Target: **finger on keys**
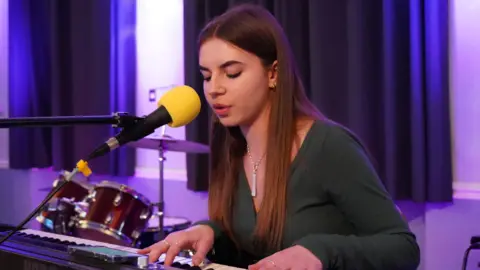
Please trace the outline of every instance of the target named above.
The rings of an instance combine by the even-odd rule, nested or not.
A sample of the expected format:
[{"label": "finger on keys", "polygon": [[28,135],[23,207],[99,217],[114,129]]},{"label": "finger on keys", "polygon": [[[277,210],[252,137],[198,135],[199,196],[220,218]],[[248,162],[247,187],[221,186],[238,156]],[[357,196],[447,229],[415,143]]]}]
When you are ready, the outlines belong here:
[{"label": "finger on keys", "polygon": [[149,254],[149,262],[152,263],[158,261],[159,257],[169,249],[168,245],[164,245],[159,242],[157,243],[152,245],[148,247],[138,251],[139,254]]},{"label": "finger on keys", "polygon": [[150,251],[149,258],[149,263],[154,263],[158,261],[160,257],[164,252],[160,249],[156,249],[151,252]]},{"label": "finger on keys", "polygon": [[166,251],[166,255],[164,263],[165,266],[169,266],[173,263],[176,256],[180,253],[181,249],[181,244],[179,243],[175,243]]},{"label": "finger on keys", "polygon": [[194,266],[199,266],[204,260],[211,246],[208,241],[199,241],[197,246],[196,244],[195,249],[195,253],[192,257],[192,262]]},{"label": "finger on keys", "polygon": [[151,252],[152,250],[152,246],[149,246],[149,247],[139,250],[138,251],[139,254],[147,254]]}]

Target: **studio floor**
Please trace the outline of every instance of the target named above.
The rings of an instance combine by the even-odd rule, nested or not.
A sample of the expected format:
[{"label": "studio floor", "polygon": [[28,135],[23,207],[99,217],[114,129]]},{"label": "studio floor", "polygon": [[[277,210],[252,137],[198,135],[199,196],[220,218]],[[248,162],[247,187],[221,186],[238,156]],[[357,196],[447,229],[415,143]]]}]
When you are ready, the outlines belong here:
[{"label": "studio floor", "polygon": [[[465,200],[456,200],[452,203],[438,204],[418,204],[406,201],[398,201],[397,203],[409,221],[409,225],[417,237],[421,247],[422,259],[420,270],[460,270],[464,253],[469,243],[471,235],[480,235],[480,200],[463,199]],[[16,170],[0,169],[0,223],[16,225],[21,222],[46,196],[49,188],[59,173],[48,170]],[[165,214],[170,217],[180,217],[185,218],[193,222],[207,217],[207,194],[188,191],[185,182],[165,180],[164,187]],[[126,184],[142,194],[154,202],[158,197],[158,179],[133,178],[103,177],[96,176],[91,179],[93,183],[105,180]],[[478,264],[480,260],[480,250],[470,252],[469,263],[467,269],[479,269]],[[38,229],[40,224],[34,220],[28,223],[26,227]]]}]

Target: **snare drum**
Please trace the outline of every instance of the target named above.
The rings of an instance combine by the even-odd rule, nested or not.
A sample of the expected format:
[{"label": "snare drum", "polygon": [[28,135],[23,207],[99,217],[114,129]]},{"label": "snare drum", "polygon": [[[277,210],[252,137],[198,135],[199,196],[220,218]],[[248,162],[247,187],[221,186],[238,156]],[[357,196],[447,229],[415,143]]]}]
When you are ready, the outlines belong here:
[{"label": "snare drum", "polygon": [[[45,207],[35,219],[42,224],[42,230],[55,232],[55,221],[58,218],[59,214],[62,215],[62,219],[68,218],[73,218],[75,214],[74,212],[70,211],[72,203],[82,201],[89,193],[92,186],[87,181],[81,181],[76,178],[73,178],[62,187],[52,198],[46,205]],[[60,183],[65,181],[66,177],[69,176],[70,172],[64,171],[59,174],[58,178],[54,181],[52,190],[57,187]]]},{"label": "snare drum", "polygon": [[150,201],[145,197],[128,186],[108,181],[104,181],[95,186],[91,194],[87,197],[88,207],[85,216],[79,219],[76,225],[75,234],[78,237],[125,246],[130,246],[140,235],[145,228],[152,213],[152,207]]},{"label": "snare drum", "polygon": [[[136,248],[144,248],[149,246],[161,240],[162,235],[159,232],[159,220],[157,215],[153,215],[150,219],[147,227],[136,242],[135,245]],[[165,238],[170,233],[186,229],[191,226],[191,221],[185,218],[179,217],[164,217],[163,223],[163,230]]]}]

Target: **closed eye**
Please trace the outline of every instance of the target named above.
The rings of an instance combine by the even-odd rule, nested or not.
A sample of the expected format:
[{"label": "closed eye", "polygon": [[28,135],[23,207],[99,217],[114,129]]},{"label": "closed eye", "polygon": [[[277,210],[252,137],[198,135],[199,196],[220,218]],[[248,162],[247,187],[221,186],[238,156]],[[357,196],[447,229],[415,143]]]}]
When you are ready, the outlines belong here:
[{"label": "closed eye", "polygon": [[242,72],[238,72],[234,74],[227,74],[227,77],[232,79],[236,78],[240,76]]},{"label": "closed eye", "polygon": [[[237,72],[239,73],[231,74],[227,74],[227,77],[231,79],[234,79],[240,76],[242,72]],[[204,77],[204,81],[208,81],[207,82],[211,80],[211,77]]]}]

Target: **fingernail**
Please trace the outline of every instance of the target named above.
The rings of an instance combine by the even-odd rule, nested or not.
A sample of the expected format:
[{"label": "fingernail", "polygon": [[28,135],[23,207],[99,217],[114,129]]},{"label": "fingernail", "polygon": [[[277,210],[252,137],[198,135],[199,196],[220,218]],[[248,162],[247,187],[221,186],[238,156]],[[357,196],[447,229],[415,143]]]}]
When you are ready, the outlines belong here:
[{"label": "fingernail", "polygon": [[201,262],[201,260],[197,258],[194,258],[192,261],[194,265],[198,266]]}]

